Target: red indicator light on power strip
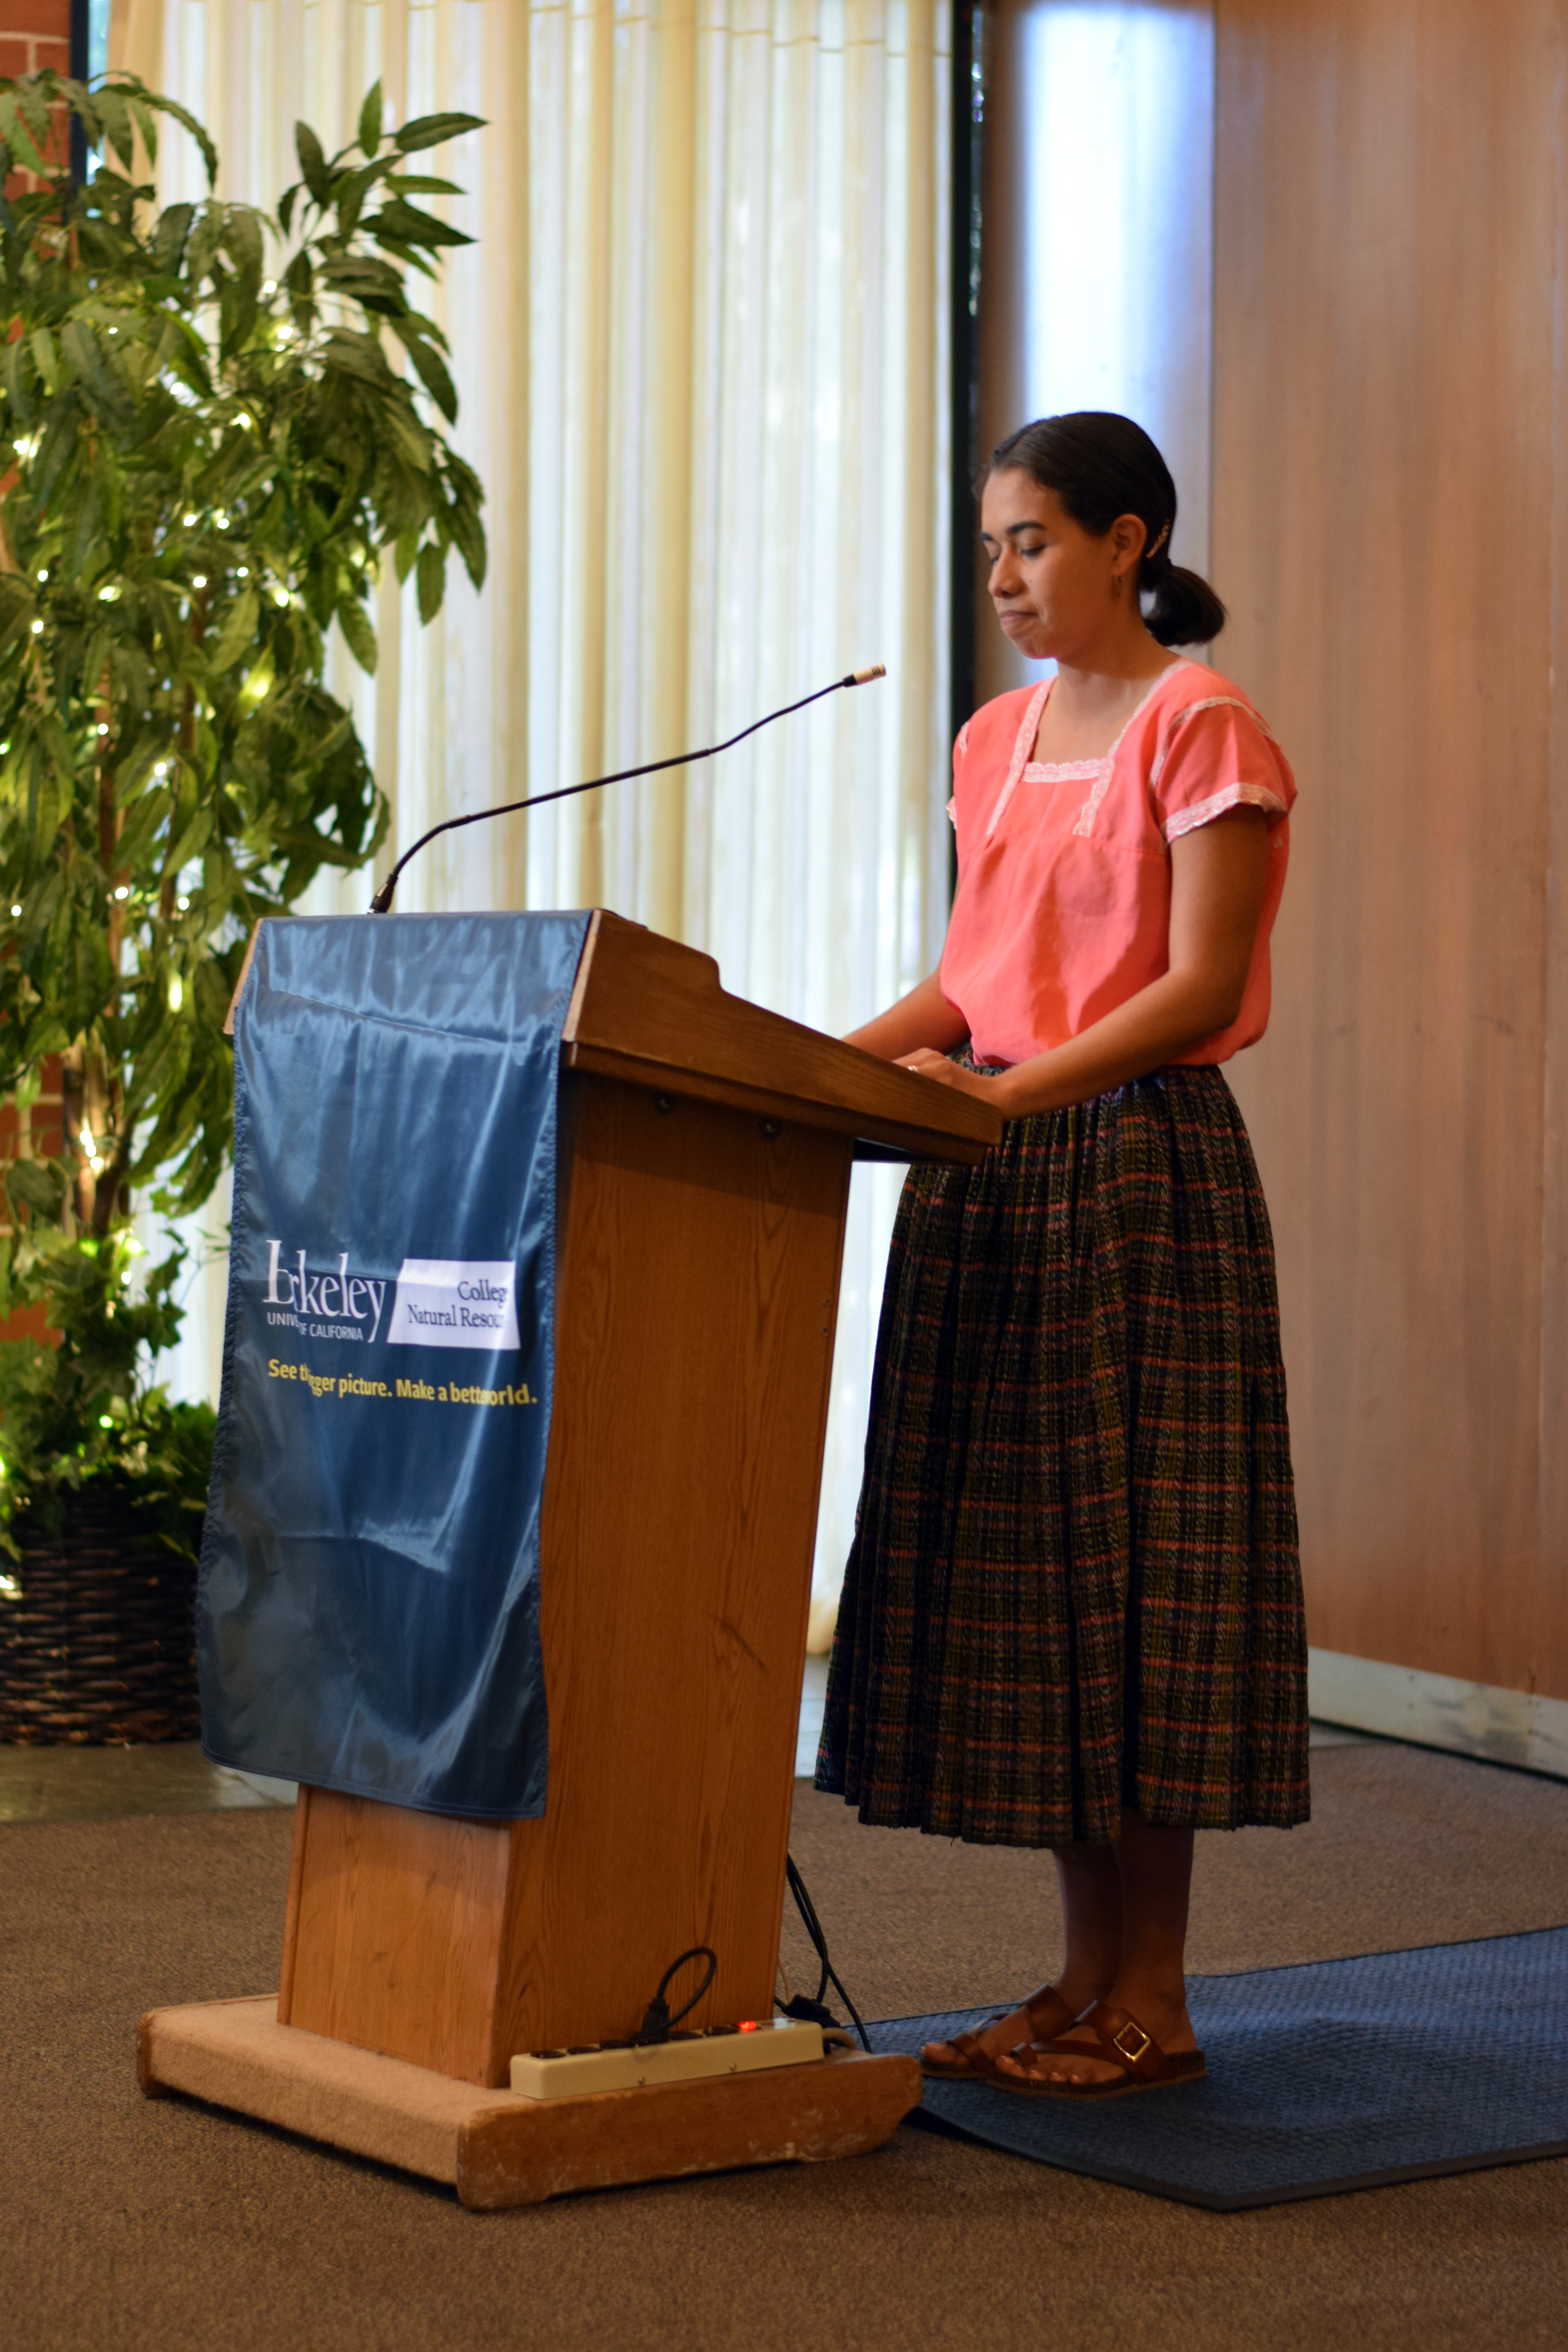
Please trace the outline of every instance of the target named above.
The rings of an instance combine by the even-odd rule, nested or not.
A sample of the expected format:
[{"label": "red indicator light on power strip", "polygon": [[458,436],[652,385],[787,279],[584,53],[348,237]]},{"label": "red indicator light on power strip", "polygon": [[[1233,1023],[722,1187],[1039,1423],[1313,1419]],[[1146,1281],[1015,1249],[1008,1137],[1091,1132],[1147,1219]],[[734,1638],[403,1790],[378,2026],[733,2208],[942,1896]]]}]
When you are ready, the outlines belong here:
[{"label": "red indicator light on power strip", "polygon": [[737,2031],[742,2033],[755,2032],[758,2029],[756,2021],[743,2021],[737,2023]]}]

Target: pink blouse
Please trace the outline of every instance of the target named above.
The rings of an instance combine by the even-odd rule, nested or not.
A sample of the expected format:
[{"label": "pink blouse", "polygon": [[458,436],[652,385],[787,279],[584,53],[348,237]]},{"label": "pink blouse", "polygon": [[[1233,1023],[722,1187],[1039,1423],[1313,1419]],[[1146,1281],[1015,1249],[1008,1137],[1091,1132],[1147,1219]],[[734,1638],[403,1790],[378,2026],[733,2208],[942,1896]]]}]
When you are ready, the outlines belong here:
[{"label": "pink blouse", "polygon": [[1271,850],[1265,898],[1239,1018],[1173,1059],[1184,1064],[1218,1064],[1263,1035],[1270,1005],[1269,938],[1285,880],[1294,778],[1266,725],[1238,688],[1205,665],[1183,660],[1162,673],[1103,759],[1043,765],[1031,758],[1051,680],[999,696],[973,715],[957,739],[951,816],[956,827],[959,880],[941,968],[942,992],[966,1019],[976,1060],[1014,1064],[1067,1042],[1168,971],[1172,841],[1241,803],[1259,807],[1268,818]]}]

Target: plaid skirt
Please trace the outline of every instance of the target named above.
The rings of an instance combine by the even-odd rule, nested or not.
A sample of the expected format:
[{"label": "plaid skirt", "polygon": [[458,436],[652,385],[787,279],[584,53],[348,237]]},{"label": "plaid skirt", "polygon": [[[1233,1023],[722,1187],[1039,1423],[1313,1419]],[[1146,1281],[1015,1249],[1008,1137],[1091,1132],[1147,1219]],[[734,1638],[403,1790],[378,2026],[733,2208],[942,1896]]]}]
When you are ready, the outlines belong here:
[{"label": "plaid skirt", "polygon": [[917,1168],[907,1179],[891,1245],[876,1357],[863,1487],[835,1639],[816,1785],[858,1805],[861,1820],[983,1843],[1042,1848],[1115,1840],[1124,1805],[1152,1823],[1210,1828],[1296,1824],[1309,1817],[1305,1630],[1270,1225],[1245,1125],[1218,1067],[1168,1067],[1074,1108],[1015,1120],[977,1168]]}]

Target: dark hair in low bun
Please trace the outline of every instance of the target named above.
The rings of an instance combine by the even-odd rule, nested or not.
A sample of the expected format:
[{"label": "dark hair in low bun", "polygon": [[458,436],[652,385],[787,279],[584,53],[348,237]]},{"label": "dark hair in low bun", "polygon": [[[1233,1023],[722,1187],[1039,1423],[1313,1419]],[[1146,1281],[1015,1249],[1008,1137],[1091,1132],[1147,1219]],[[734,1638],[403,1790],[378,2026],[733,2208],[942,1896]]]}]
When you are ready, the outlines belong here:
[{"label": "dark hair in low bun", "polygon": [[1208,644],[1223,630],[1227,614],[1219,597],[1204,578],[1170,562],[1169,547],[1177,510],[1176,490],[1170,470],[1152,439],[1133,420],[1110,412],[1085,412],[1040,419],[1025,425],[995,446],[981,482],[1000,470],[1018,469],[1055,494],[1072,519],[1095,536],[1106,535],[1121,515],[1136,514],[1145,524],[1147,551],[1139,564],[1138,584],[1145,625],[1157,641],[1167,646]]}]

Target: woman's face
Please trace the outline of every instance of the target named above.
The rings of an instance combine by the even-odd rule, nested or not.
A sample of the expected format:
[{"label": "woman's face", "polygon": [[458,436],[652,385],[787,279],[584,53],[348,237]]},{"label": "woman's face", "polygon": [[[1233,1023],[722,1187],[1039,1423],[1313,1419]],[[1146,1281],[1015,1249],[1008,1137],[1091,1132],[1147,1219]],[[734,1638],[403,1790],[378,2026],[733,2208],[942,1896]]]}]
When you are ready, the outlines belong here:
[{"label": "woman's face", "polygon": [[1128,523],[1141,543],[1144,527],[1134,518],[1123,518],[1102,538],[1092,535],[1068,515],[1056,494],[1020,470],[994,471],[984,487],[981,507],[981,539],[990,562],[988,587],[1003,632],[1028,659],[1068,659],[1112,616],[1117,607],[1111,586],[1113,572],[1129,572]]}]

